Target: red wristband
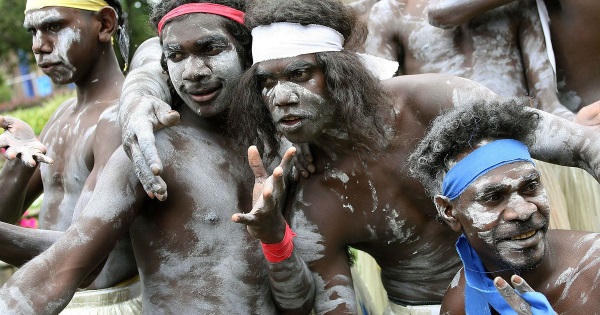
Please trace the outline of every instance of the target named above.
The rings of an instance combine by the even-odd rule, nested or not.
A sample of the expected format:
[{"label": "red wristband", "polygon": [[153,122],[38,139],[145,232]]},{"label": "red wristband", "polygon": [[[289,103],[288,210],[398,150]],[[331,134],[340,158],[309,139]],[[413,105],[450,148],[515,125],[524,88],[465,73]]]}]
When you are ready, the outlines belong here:
[{"label": "red wristband", "polygon": [[291,229],[286,222],[286,227],[284,237],[282,241],[278,243],[270,244],[266,244],[261,242],[263,252],[267,261],[273,263],[277,263],[282,261],[290,257],[292,253],[294,246],[292,240],[296,235]]}]

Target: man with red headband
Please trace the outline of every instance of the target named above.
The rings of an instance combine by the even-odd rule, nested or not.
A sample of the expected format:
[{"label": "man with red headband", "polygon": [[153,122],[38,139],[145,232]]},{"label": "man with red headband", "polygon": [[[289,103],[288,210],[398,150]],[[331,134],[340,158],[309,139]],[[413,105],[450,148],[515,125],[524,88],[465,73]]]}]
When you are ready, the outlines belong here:
[{"label": "man with red headband", "polygon": [[[6,162],[0,175],[0,221],[9,222],[0,224],[0,260],[19,267],[52,245],[71,224],[88,201],[97,179],[107,160],[120,145],[120,133],[116,123],[115,116],[124,76],[119,66],[113,45],[113,37],[119,43],[123,58],[127,60],[128,36],[124,28],[126,22],[120,3],[113,0],[87,0],[83,1],[61,0],[29,0],[26,4],[24,26],[32,36],[32,48],[37,64],[54,83],[60,85],[73,83],[76,88],[76,97],[68,100],[59,106],[44,128],[40,136],[41,142],[46,145],[48,154],[55,160],[51,165],[42,164],[38,167],[25,167],[20,163]],[[82,288],[68,308],[72,312],[80,314],[102,311],[140,313],[138,272],[129,238],[125,237],[108,257],[103,269],[100,265],[90,278],[79,284]],[[25,229],[12,225],[42,192],[44,195],[40,211],[39,230]],[[18,128],[16,121],[10,121],[10,128]]]},{"label": "man with red headband", "polygon": [[[229,123],[226,117],[232,98],[232,92],[242,71],[250,62],[249,55],[250,33],[242,23],[244,5],[242,1],[224,1],[182,3],[177,0],[158,2],[152,10],[151,21],[159,30],[161,50],[154,49],[154,54],[136,55],[134,66],[140,66],[146,58],[160,59],[169,75],[174,106],[181,113],[181,120],[177,126],[158,131],[156,135],[158,153],[165,162],[162,175],[171,187],[169,199],[163,202],[149,197],[138,179],[131,161],[122,148],[116,151],[106,165],[86,206],[79,217],[54,245],[21,268],[0,291],[0,313],[55,313],[63,307],[73,294],[78,285],[108,254],[116,242],[129,231],[138,264],[142,286],[142,306],[145,313],[154,314],[278,314],[278,309],[299,308],[302,304],[313,296],[310,284],[311,278],[307,270],[296,272],[306,275],[307,291],[270,290],[269,281],[277,283],[278,265],[273,265],[274,278],[270,280],[267,271],[270,265],[264,258],[260,245],[249,236],[244,226],[229,222],[232,214],[252,206],[252,176],[245,161],[245,150],[240,148],[227,133]],[[291,153],[284,158],[281,166],[288,170],[291,158]]]}]

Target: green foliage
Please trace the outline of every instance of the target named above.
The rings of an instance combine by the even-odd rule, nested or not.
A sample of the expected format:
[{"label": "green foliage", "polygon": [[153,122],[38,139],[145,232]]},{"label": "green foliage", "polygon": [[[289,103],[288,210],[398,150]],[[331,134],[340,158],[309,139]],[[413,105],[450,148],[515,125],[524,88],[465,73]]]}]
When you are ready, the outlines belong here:
[{"label": "green foliage", "polygon": [[28,123],[34,130],[38,136],[53,113],[58,107],[61,104],[68,99],[75,96],[74,92],[69,92],[71,93],[58,94],[43,102],[41,106],[37,106],[3,113],[3,115],[12,116],[20,119]]},{"label": "green foliage", "polygon": [[5,80],[4,76],[0,73],[0,103],[10,101],[12,97],[12,91],[11,87],[5,84]]}]

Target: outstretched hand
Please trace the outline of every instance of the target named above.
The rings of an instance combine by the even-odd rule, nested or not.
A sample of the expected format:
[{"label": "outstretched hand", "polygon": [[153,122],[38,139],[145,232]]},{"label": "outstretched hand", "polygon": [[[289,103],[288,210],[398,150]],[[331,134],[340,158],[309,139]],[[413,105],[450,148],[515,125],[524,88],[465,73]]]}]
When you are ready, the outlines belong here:
[{"label": "outstretched hand", "polygon": [[45,147],[37,138],[33,130],[28,124],[21,120],[10,116],[0,116],[0,128],[6,129],[0,136],[0,148],[6,149],[4,154],[7,160],[12,160],[19,158],[27,167],[35,167],[39,161],[40,162],[51,164],[54,163],[52,159],[45,155],[46,151]]},{"label": "outstretched hand", "polygon": [[297,154],[294,155],[293,166],[294,170],[292,173],[294,180],[299,180],[299,176],[307,178],[316,170],[315,166],[313,162],[314,160],[310,148],[309,144],[304,143],[302,144],[293,144],[297,151]]},{"label": "outstretched hand", "polygon": [[251,146],[248,150],[248,157],[250,166],[255,176],[255,184],[253,190],[253,209],[248,213],[237,213],[232,216],[232,221],[237,223],[246,224],[249,233],[254,237],[265,243],[278,243],[283,239],[285,231],[285,219],[282,213],[285,202],[287,191],[285,179],[291,170],[293,157],[296,151],[294,147],[289,148],[285,153],[279,166],[274,169],[273,174],[269,176],[263,165],[259,152],[255,146]]},{"label": "outstretched hand", "polygon": [[122,138],[124,150],[132,160],[136,173],[142,184],[147,194],[152,198],[156,197],[163,202],[167,197],[167,188],[166,184],[160,176],[163,166],[158,154],[155,142],[154,131],[162,128],[176,125],[180,118],[179,113],[171,109],[169,105],[161,100],[153,96],[145,95],[121,104],[120,120],[122,131]]}]

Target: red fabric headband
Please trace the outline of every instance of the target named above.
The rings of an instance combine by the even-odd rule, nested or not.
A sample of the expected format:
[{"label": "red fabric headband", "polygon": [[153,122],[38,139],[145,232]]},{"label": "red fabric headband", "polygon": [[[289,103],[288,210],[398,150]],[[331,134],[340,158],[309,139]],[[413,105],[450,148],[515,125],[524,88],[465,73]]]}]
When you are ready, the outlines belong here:
[{"label": "red fabric headband", "polygon": [[243,25],[245,13],[243,12],[224,5],[209,3],[190,3],[179,6],[168,13],[162,18],[158,24],[158,33],[160,37],[164,24],[174,17],[176,17],[192,13],[206,13],[219,15],[230,19]]}]

